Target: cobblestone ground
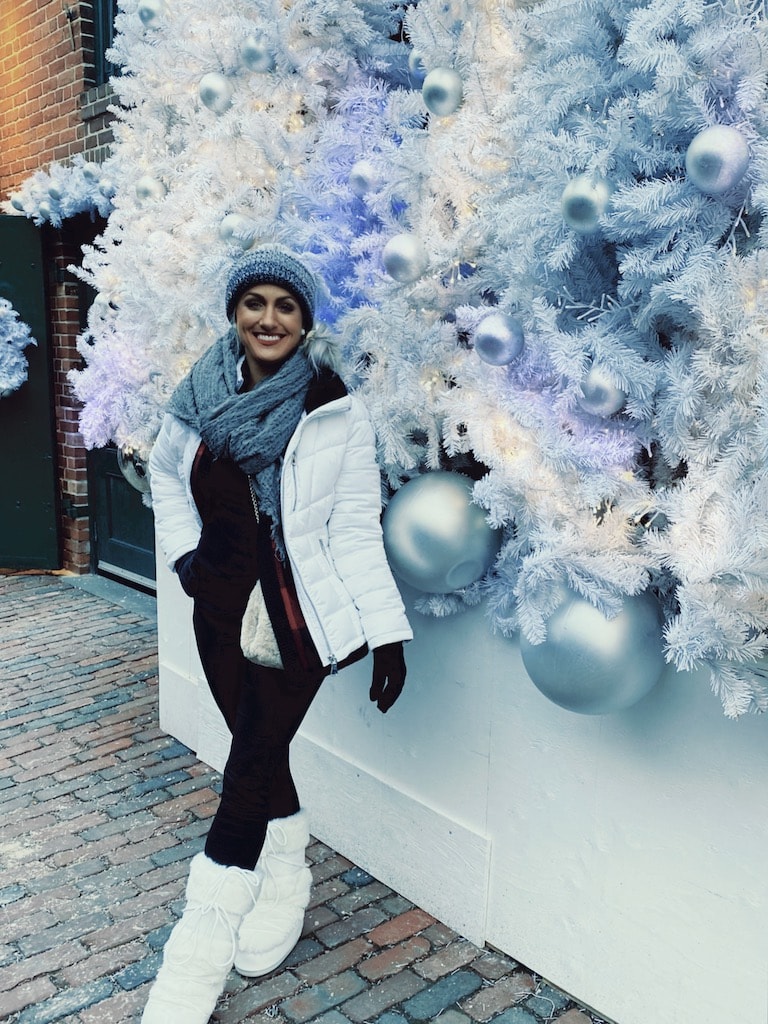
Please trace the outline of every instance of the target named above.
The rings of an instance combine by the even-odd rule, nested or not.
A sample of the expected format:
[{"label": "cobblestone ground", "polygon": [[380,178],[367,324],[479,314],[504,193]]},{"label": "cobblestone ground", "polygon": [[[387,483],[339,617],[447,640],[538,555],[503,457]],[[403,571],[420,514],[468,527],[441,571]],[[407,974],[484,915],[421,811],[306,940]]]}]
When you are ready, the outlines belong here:
[{"label": "cobblestone ground", "polygon": [[[167,936],[181,909],[188,861],[199,850],[216,806],[219,776],[158,728],[156,631],[151,599],[133,600],[116,584],[108,597],[64,576],[0,573],[0,1019],[15,1024],[106,1024],[138,1021]],[[308,851],[315,883],[302,939],[287,963],[271,976],[248,982],[233,972],[212,1020],[224,1024],[243,1022],[350,1024],[408,1024],[439,1019],[442,1024],[492,1021],[496,1024],[589,1024],[600,1019],[506,956],[473,945],[326,846],[314,841]]]}]

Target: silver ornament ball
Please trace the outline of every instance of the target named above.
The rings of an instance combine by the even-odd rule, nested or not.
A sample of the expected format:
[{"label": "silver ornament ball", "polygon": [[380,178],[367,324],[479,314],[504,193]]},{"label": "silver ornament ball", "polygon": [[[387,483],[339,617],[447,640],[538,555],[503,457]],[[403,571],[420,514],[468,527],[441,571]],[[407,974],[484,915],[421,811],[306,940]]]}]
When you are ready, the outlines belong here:
[{"label": "silver ornament ball", "polygon": [[750,158],[749,145],[743,135],[735,127],[724,125],[715,125],[701,131],[688,146],[685,159],[686,173],[700,191],[709,195],[719,195],[735,187],[743,178],[749,166]]},{"label": "silver ornament ball", "polygon": [[150,493],[150,478],[148,462],[148,455],[127,445],[119,447],[117,454],[118,465],[123,475],[130,485],[142,493]]},{"label": "silver ornament ball", "polygon": [[455,70],[448,68],[435,68],[427,74],[422,86],[422,94],[423,100],[428,110],[437,116],[448,116],[454,113],[460,106],[463,98],[463,82],[461,77]]},{"label": "silver ornament ball", "polygon": [[590,174],[583,174],[570,181],[563,191],[561,198],[561,214],[567,225],[579,233],[593,233],[598,227],[600,218],[606,211],[610,198],[610,189],[607,182],[602,178],[594,179]]},{"label": "silver ornament ball", "polygon": [[252,220],[240,214],[230,213],[223,217],[219,226],[219,236],[221,240],[233,245],[239,246],[243,249],[248,249],[254,243],[256,232],[256,226]]},{"label": "silver ornament ball", "polygon": [[626,403],[626,393],[616,385],[606,368],[598,364],[593,364],[581,385],[581,393],[578,399],[579,405],[585,412],[607,418],[620,411]]},{"label": "silver ornament ball", "polygon": [[467,586],[482,577],[493,563],[501,544],[503,533],[490,527],[484,511],[472,502],[472,482],[461,474],[445,471],[434,471],[409,480],[390,500],[383,518],[384,545],[391,567],[398,577],[418,590],[427,593],[447,593]]},{"label": "silver ornament ball", "polygon": [[242,64],[251,71],[262,73],[267,73],[273,69],[275,63],[273,54],[266,39],[260,35],[252,36],[246,38],[240,49],[240,56]]},{"label": "silver ornament ball", "polygon": [[408,59],[408,66],[410,75],[418,82],[422,82],[426,76],[427,72],[424,63],[422,55],[416,50],[411,50]]},{"label": "silver ornament ball", "polygon": [[199,84],[199,95],[202,102],[208,109],[217,114],[222,114],[231,107],[232,97],[232,86],[228,79],[222,74],[218,72],[209,72],[202,77]]},{"label": "silver ornament ball", "polygon": [[140,201],[156,199],[160,199],[164,197],[166,193],[166,189],[164,184],[150,175],[143,175],[136,183],[135,187],[136,195]]},{"label": "silver ornament ball", "polygon": [[425,247],[417,235],[410,233],[401,233],[392,237],[385,246],[382,253],[383,264],[386,271],[392,278],[401,283],[412,283],[422,276],[428,265],[428,258]]},{"label": "silver ornament ball", "polygon": [[378,183],[378,175],[375,167],[372,162],[366,159],[360,159],[351,168],[349,176],[349,185],[355,195],[362,197],[375,189]]},{"label": "silver ornament ball", "polygon": [[52,211],[50,203],[43,199],[38,205],[38,214],[41,218],[46,219],[50,219]]},{"label": "silver ornament ball", "polygon": [[476,329],[474,336],[474,350],[485,363],[498,366],[508,364],[518,357],[522,350],[524,341],[524,333],[520,321],[512,316],[500,313],[493,313],[483,318]]},{"label": "silver ornament ball", "polygon": [[165,5],[164,0],[142,0],[138,7],[138,15],[142,23],[146,28],[157,29],[165,13]]},{"label": "silver ornament ball", "polygon": [[588,601],[564,587],[562,602],[547,622],[547,639],[542,643],[533,645],[521,635],[520,648],[525,669],[534,684],[550,701],[567,710],[588,715],[610,714],[629,708],[646,696],[658,683],[665,666],[660,608],[654,597],[648,593],[626,597],[621,611],[613,619],[608,619]]}]

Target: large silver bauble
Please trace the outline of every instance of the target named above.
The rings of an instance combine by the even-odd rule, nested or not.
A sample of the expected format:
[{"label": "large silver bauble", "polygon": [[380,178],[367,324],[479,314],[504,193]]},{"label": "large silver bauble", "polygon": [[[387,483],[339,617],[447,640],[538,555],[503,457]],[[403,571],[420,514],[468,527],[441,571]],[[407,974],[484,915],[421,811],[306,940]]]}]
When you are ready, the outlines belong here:
[{"label": "large silver bauble", "polygon": [[223,114],[232,104],[232,86],[228,79],[222,74],[218,72],[209,72],[202,77],[199,84],[199,95],[202,102],[208,109],[217,114]]},{"label": "large silver bauble", "polygon": [[241,47],[240,52],[241,61],[245,67],[254,72],[263,73],[271,71],[275,65],[274,56],[267,40],[262,35],[251,35],[246,38]]},{"label": "large silver bauble", "polygon": [[118,450],[117,455],[118,465],[125,479],[138,491],[142,493],[150,493],[150,478],[147,454],[140,451],[130,446],[121,446]]},{"label": "large silver bauble", "polygon": [[412,283],[422,276],[428,265],[428,257],[425,247],[417,235],[410,233],[401,233],[392,237],[385,246],[382,253],[382,258],[385,269],[390,276],[401,283]]},{"label": "large silver bauble", "polygon": [[437,116],[448,116],[454,113],[460,106],[463,98],[463,82],[461,77],[454,69],[439,67],[429,72],[424,80],[422,87],[422,96],[427,109]]},{"label": "large silver bauble", "polygon": [[590,174],[583,174],[570,181],[563,191],[561,198],[561,210],[563,218],[568,225],[579,233],[593,233],[598,227],[600,218],[607,209],[610,198],[610,188],[604,179],[594,179]]},{"label": "large silver bauble", "polygon": [[524,336],[522,325],[518,319],[507,314],[493,313],[483,318],[474,332],[474,350],[483,361],[496,366],[509,364],[519,355],[523,348]]},{"label": "large silver bauble", "polygon": [[547,639],[542,643],[534,645],[521,636],[520,647],[524,666],[534,685],[555,704],[570,711],[592,715],[608,714],[629,708],[648,694],[658,682],[665,667],[660,607],[652,595],[647,593],[625,597],[623,608],[615,618],[609,620],[587,600],[564,588],[563,600],[547,622]]},{"label": "large silver bauble", "polygon": [[750,153],[747,141],[735,127],[724,125],[715,125],[701,131],[692,141],[688,147],[685,160],[686,173],[701,192],[710,195],[719,195],[736,186],[744,176],[748,168],[750,160]]},{"label": "large silver bauble", "polygon": [[626,403],[626,393],[614,384],[612,379],[606,368],[599,364],[594,364],[590,369],[581,385],[581,393],[578,399],[579,404],[584,411],[596,415],[607,418],[620,411]]},{"label": "large silver bauble", "polygon": [[390,500],[383,519],[384,544],[391,567],[398,577],[418,590],[429,593],[446,593],[465,587],[482,577],[493,563],[501,544],[503,533],[490,527],[484,511],[472,502],[472,482],[461,474],[445,471],[434,471],[410,480]]}]

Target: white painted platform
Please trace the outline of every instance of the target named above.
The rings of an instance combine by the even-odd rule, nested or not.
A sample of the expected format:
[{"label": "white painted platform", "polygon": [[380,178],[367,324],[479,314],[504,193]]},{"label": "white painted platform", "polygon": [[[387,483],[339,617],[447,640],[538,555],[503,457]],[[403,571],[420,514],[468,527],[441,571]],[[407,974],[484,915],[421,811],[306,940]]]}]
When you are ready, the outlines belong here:
[{"label": "white painted platform", "polygon": [[[370,659],[326,681],[294,745],[293,769],[316,836],[476,943],[494,945],[618,1024],[768,1024],[768,719],[726,720],[704,679],[670,672],[644,702],[619,715],[593,718],[562,711],[538,693],[525,674],[515,642],[491,635],[481,609],[438,621],[411,613],[416,637],[406,650],[409,674],[403,697],[385,717],[367,699]],[[225,761],[228,736],[204,685],[191,634],[191,605],[163,566],[158,575],[162,726],[219,769]]]}]

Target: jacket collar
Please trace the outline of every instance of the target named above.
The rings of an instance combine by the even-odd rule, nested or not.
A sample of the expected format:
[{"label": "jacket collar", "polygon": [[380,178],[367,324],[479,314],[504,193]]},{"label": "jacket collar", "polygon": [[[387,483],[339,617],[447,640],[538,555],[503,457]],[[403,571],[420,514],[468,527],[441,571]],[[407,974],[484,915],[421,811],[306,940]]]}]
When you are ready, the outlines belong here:
[{"label": "jacket collar", "polygon": [[344,397],[348,394],[347,387],[339,376],[332,370],[322,367],[316,373],[310,383],[305,402],[305,411],[309,413],[331,402]]}]

